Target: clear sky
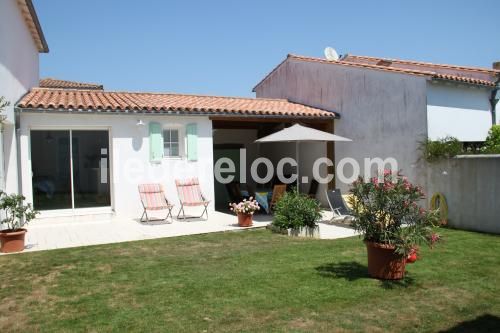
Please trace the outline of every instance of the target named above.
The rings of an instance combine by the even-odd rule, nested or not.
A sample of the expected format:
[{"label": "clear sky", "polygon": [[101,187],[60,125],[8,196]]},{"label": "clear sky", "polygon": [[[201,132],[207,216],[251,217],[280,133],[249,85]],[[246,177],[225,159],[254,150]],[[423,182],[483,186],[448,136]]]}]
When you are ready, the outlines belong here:
[{"label": "clear sky", "polygon": [[234,96],[253,96],[252,87],[290,53],[312,56],[323,56],[323,48],[331,45],[340,53],[418,60],[442,63],[490,67],[493,61],[500,61],[500,0],[406,1],[272,1],[215,1],[116,0],[33,0],[50,49],[50,53],[41,55],[41,76],[88,82],[103,83],[106,90],[153,91],[207,94]]}]

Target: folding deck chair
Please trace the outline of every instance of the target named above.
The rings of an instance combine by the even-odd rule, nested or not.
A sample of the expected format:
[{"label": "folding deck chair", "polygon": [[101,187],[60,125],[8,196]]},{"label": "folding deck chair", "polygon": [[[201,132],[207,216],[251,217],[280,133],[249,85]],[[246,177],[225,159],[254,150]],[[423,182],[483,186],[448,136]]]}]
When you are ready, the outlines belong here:
[{"label": "folding deck chair", "polygon": [[[207,209],[210,201],[206,199],[206,198],[201,191],[198,178],[193,178],[185,180],[177,180],[175,181],[180,202],[181,206],[177,218],[185,219],[188,218],[200,218],[206,214],[208,220],[208,213]],[[184,206],[204,206],[204,209],[201,215],[196,217],[187,217],[184,210]],[[182,211],[182,217],[180,216]]]},{"label": "folding deck chair", "polygon": [[172,211],[173,205],[169,203],[165,195],[162,184],[141,184],[137,186],[139,191],[141,201],[144,211],[141,217],[140,222],[144,222],[143,218],[146,217],[146,222],[151,222],[146,211],[164,210],[168,210],[168,213],[164,220],[166,222],[169,216],[172,218]]},{"label": "folding deck chair", "polygon": [[341,191],[338,189],[333,190],[329,190],[325,191],[328,203],[333,215],[332,219],[330,219],[330,222],[335,222],[335,220],[350,221],[354,218],[352,215],[350,210],[345,203],[342,197]]}]

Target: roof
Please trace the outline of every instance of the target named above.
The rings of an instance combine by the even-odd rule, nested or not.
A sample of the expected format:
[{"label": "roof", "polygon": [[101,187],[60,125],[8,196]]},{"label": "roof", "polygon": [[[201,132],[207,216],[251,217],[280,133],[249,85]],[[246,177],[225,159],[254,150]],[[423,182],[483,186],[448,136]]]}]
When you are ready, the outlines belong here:
[{"label": "roof", "polygon": [[21,99],[17,106],[22,111],[57,111],[86,112],[91,111],[98,112],[119,113],[138,112],[152,114],[181,114],[188,115],[192,114],[257,116],[287,116],[295,118],[334,118],[339,116],[334,112],[311,107],[281,99],[247,98],[161,93],[127,92],[117,92],[97,90],[71,89],[34,88]]},{"label": "roof", "polygon": [[454,81],[469,84],[487,86],[495,86],[496,82],[500,77],[500,71],[486,68],[460,66],[428,63],[424,62],[401,60],[361,56],[348,55],[337,61],[331,61],[321,58],[288,54],[286,59],[279,64],[254,87],[253,91],[268,78],[283,64],[289,59],[307,62],[312,62],[360,68],[377,70],[403,74],[422,76],[428,77],[434,79]]},{"label": "roof", "polygon": [[91,83],[86,83],[73,81],[63,80],[51,78],[44,78],[39,81],[39,86],[45,88],[51,88],[74,89],[89,89],[102,90],[104,89],[103,85]]},{"label": "roof", "polygon": [[32,0],[17,0],[18,5],[34,41],[40,53],[48,53],[49,49],[34,7]]}]

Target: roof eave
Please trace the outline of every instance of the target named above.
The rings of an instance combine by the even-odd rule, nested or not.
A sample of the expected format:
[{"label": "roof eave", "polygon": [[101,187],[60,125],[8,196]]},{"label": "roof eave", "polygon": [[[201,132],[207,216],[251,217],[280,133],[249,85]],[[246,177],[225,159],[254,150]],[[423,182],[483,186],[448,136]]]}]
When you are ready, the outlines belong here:
[{"label": "roof eave", "polygon": [[28,9],[30,13],[30,15],[35,26],[41,42],[41,48],[39,48],[39,53],[47,53],[49,52],[49,48],[47,43],[42,29],[37,15],[32,0],[25,0]]},{"label": "roof eave", "polygon": [[431,77],[428,79],[432,82],[439,82],[452,83],[458,85],[470,86],[486,88],[492,89],[495,87],[494,84],[478,83],[462,81],[457,80],[438,77]]},{"label": "roof eave", "polygon": [[76,113],[81,114],[109,114],[132,115],[136,115],[140,114],[145,115],[180,116],[214,116],[232,118],[256,118],[279,119],[285,119],[289,118],[298,119],[310,119],[327,120],[340,119],[340,115],[338,113],[330,111],[331,115],[313,115],[309,116],[305,115],[295,115],[257,114],[236,113],[222,112],[199,112],[188,110],[184,110],[174,111],[170,110],[160,111],[132,110],[113,110],[105,109],[101,110],[97,109],[76,109],[54,108],[36,108],[24,107],[16,105],[14,110],[19,113],[59,113],[72,114]]}]

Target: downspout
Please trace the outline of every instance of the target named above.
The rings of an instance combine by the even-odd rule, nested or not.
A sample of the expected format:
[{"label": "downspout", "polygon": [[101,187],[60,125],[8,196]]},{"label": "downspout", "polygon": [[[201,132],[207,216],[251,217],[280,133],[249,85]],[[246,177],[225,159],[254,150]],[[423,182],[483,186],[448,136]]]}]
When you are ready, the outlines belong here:
[{"label": "downspout", "polygon": [[492,91],[490,96],[490,100],[492,121],[492,125],[496,125],[496,106],[498,102],[500,99],[500,74],[497,78],[494,89]]},{"label": "downspout", "polygon": [[[495,85],[491,93],[490,98],[491,111],[492,119],[492,125],[496,125],[496,106],[498,102],[500,99],[500,73],[497,72],[496,77]],[[494,62],[492,66],[494,70],[500,70],[500,62]]]}]

